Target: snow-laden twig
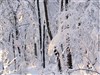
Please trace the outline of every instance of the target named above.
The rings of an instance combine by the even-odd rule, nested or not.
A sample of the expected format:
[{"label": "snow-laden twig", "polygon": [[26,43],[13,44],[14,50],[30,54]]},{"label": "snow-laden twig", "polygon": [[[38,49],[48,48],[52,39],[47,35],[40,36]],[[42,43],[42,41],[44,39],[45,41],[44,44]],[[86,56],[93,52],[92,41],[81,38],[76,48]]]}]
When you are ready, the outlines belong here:
[{"label": "snow-laden twig", "polygon": [[8,63],[8,66],[12,64],[14,61],[15,60],[18,58],[16,56],[13,60]]}]

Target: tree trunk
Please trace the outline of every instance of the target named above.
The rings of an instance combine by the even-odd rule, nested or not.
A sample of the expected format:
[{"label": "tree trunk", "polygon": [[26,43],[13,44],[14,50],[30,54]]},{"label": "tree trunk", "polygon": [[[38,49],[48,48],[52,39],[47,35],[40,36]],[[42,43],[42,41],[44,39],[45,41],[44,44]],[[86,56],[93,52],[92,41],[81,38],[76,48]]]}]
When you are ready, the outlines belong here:
[{"label": "tree trunk", "polygon": [[43,27],[43,68],[45,68],[45,24]]},{"label": "tree trunk", "polygon": [[37,56],[37,46],[35,42],[34,44],[34,49],[35,53],[34,51],[36,58]]},{"label": "tree trunk", "polygon": [[[26,52],[26,42],[24,42],[24,58],[26,62],[27,60],[26,55],[27,57]],[[25,29],[25,41],[26,39],[26,27]]]},{"label": "tree trunk", "polygon": [[58,70],[61,72],[62,71],[61,66],[60,58],[58,56],[57,58],[58,66]]},{"label": "tree trunk", "polygon": [[65,11],[67,11],[68,0],[65,0]]},{"label": "tree trunk", "polygon": [[47,28],[50,39],[51,41],[53,37],[50,29],[48,16],[47,3],[47,2],[48,1],[44,0],[44,8],[46,21]]},{"label": "tree trunk", "polygon": [[70,51],[67,56],[67,60],[68,68],[71,69],[72,69],[72,56]]},{"label": "tree trunk", "polygon": [[61,0],[61,11],[63,11],[63,0]]},{"label": "tree trunk", "polygon": [[38,18],[39,26],[39,30],[40,42],[40,50],[42,47],[42,31],[41,24],[41,20],[40,11],[39,0],[37,0],[37,4],[38,14]]},{"label": "tree trunk", "polygon": [[21,55],[20,47],[17,47],[19,55],[20,57]]},{"label": "tree trunk", "polygon": [[68,4],[68,0],[65,0],[65,5],[67,5]]},{"label": "tree trunk", "polygon": [[61,73],[62,69],[61,66],[60,55],[56,48],[55,47],[54,53],[57,58],[57,63],[58,69]]},{"label": "tree trunk", "polygon": [[[14,40],[14,36],[12,32],[12,46],[13,50],[14,58],[16,57],[15,54],[15,47],[14,42],[15,44]],[[15,58],[14,63],[15,65],[14,66],[16,71],[16,60]]]}]

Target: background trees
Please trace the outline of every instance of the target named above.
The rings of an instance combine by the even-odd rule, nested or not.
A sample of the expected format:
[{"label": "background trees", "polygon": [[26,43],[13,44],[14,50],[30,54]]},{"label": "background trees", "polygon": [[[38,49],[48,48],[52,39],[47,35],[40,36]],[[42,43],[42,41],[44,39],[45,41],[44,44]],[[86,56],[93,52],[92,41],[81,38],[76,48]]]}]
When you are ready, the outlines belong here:
[{"label": "background trees", "polygon": [[69,75],[67,74],[74,75],[86,75],[84,74],[89,75],[89,74],[94,75],[99,75],[100,73],[100,60],[99,39],[99,5],[100,5],[98,0],[94,1],[95,0],[80,0],[76,2],[76,0],[25,0],[1,0],[0,3],[0,74],[2,75],[17,74],[22,75],[26,74],[31,73],[31,71],[35,73],[36,72],[38,71],[38,74],[41,75],[45,74],[48,75]]}]

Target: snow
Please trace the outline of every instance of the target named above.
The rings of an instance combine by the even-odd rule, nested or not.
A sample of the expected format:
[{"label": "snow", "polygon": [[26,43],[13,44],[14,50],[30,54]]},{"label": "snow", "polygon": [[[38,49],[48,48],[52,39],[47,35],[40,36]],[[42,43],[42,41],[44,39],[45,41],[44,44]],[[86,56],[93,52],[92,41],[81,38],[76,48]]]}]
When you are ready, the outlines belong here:
[{"label": "snow", "polygon": [[[37,0],[0,0],[0,75],[69,75],[70,72],[70,75],[100,75],[100,48],[99,50],[100,35],[99,31],[100,27],[99,28],[100,13],[99,15],[100,5],[99,0],[70,0],[67,6],[66,7],[64,1],[63,4],[63,11],[61,11],[61,0],[48,0],[47,6],[49,27],[51,31],[53,37],[52,41],[50,38],[48,32],[46,21],[46,13],[44,10],[44,5],[43,0],[39,0],[40,10],[40,17],[38,17],[38,15]],[[43,61],[44,63],[43,56],[43,37],[44,39],[43,32],[43,28],[45,25],[45,68],[43,68]],[[68,55],[69,51],[70,51],[72,58],[72,68],[71,70],[68,66]],[[39,18],[41,21],[41,30],[42,48],[40,48],[40,41],[39,22]],[[58,57],[61,63],[61,67],[62,71],[60,72],[58,68]],[[59,54],[59,58],[54,52],[56,49]],[[70,48],[69,49],[69,50],[66,49]],[[37,53],[37,55],[34,54]],[[64,9],[66,8],[67,10]]]},{"label": "snow", "polygon": [[28,68],[27,72],[28,71],[27,75],[39,75],[38,72],[39,71],[37,71],[33,68],[29,67],[31,68]]}]

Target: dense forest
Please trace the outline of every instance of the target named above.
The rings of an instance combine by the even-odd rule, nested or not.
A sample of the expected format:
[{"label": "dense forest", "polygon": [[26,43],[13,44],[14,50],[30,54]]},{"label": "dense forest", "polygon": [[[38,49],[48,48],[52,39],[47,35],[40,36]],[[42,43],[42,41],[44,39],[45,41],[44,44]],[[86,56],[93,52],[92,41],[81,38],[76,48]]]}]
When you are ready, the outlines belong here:
[{"label": "dense forest", "polygon": [[100,11],[99,13],[100,7],[100,0],[0,0],[0,75],[100,75],[100,30],[99,32],[100,26]]}]

